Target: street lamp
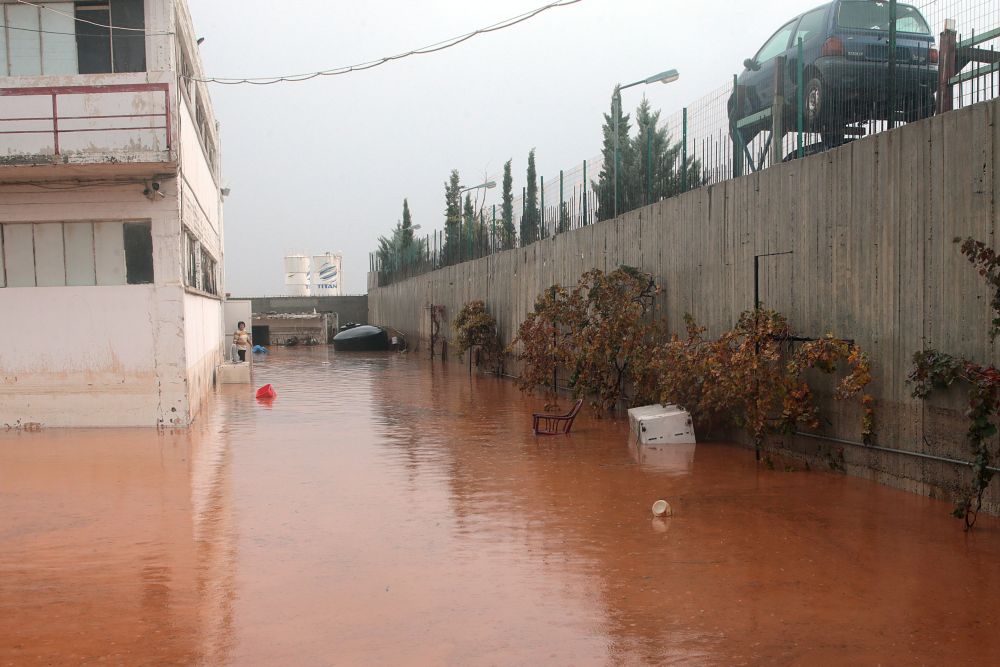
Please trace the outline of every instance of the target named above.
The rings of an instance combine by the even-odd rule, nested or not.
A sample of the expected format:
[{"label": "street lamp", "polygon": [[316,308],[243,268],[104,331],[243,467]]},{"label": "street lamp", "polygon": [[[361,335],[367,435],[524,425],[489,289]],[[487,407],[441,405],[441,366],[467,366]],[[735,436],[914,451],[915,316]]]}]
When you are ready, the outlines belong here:
[{"label": "street lamp", "polygon": [[[490,180],[480,184],[462,188],[460,185],[458,204],[458,208],[459,220],[458,224],[459,234],[459,244],[460,260],[461,262],[464,249],[462,239],[462,199],[461,195],[467,192],[480,189],[490,189],[496,187],[496,181]],[[478,202],[478,194],[477,199]]]},{"label": "street lamp", "polygon": [[468,187],[460,189],[459,193],[460,195],[468,191],[484,188],[489,189],[496,187],[496,182],[491,180],[478,185]]},{"label": "street lamp", "polygon": [[679,73],[675,68],[626,85],[616,85],[613,95],[612,102],[614,153],[613,157],[614,183],[614,216],[618,217],[619,148],[619,118],[621,114],[621,100],[620,91],[634,86],[659,82],[666,84],[679,80]]}]

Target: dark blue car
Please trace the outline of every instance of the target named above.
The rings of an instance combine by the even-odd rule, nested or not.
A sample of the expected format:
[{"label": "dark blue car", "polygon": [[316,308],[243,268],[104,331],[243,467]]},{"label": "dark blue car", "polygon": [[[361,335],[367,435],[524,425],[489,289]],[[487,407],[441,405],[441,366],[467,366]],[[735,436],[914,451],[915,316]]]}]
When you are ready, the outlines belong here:
[{"label": "dark blue car", "polygon": [[849,125],[875,120],[889,120],[891,110],[896,117],[911,121],[930,116],[934,111],[938,55],[928,23],[914,6],[897,4],[896,21],[896,51],[895,106],[889,103],[889,46],[890,8],[888,2],[868,0],[835,0],[794,18],[778,29],[753,57],[744,61],[745,70],[738,77],[736,90],[729,100],[728,109],[731,133],[735,136],[738,121],[745,121],[738,134],[744,143],[751,141],[756,134],[771,127],[772,120],[759,113],[773,105],[778,56],[784,56],[783,86],[785,101],[782,126],[791,132],[797,128],[798,39],[803,41],[803,111],[805,131],[820,133],[827,147],[842,142],[845,135],[863,134],[863,129]]}]

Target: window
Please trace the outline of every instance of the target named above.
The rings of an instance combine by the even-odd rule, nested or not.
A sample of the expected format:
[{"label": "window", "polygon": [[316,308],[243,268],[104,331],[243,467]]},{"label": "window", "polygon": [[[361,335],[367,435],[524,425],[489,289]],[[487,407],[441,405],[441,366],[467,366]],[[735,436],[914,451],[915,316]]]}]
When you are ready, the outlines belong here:
[{"label": "window", "polygon": [[48,2],[34,6],[22,4],[0,4],[0,76],[27,76],[77,74],[77,56],[75,38],[74,6],[72,2]]},{"label": "window", "polygon": [[763,46],[755,57],[755,61],[759,64],[763,64],[786,51],[793,29],[795,21],[792,21],[784,26]]},{"label": "window", "polygon": [[203,247],[201,250],[202,291],[212,294],[217,294],[216,277],[216,262]]},{"label": "window", "polygon": [[139,30],[145,29],[143,0],[105,0],[80,2],[75,3],[76,18],[82,19],[76,24],[76,39],[80,74],[124,72],[142,72],[146,70],[145,46],[145,34]]},{"label": "window", "polygon": [[198,288],[199,265],[198,267],[199,245],[196,239],[190,233],[185,232],[184,236],[185,242],[185,285],[194,288]]},{"label": "window", "polygon": [[27,76],[127,72],[141,72],[146,70],[144,5],[143,0],[92,0],[76,2],[47,2],[27,4],[0,3],[0,76]]},{"label": "window", "polygon": [[825,34],[827,8],[825,7],[807,13],[803,15],[798,26],[792,45],[793,49],[797,44],[800,38],[805,45],[811,39]]},{"label": "window", "polygon": [[153,262],[151,228],[150,222],[89,222],[18,224],[0,224],[0,287],[34,287],[144,284],[153,283]]},{"label": "window", "polygon": [[[887,31],[890,27],[890,19],[889,4],[885,2],[878,3],[870,1],[850,0],[841,4],[838,17],[838,25],[842,28]],[[914,7],[907,5],[896,5],[897,32],[904,32],[922,34],[930,34],[930,30],[920,12]]]},{"label": "window", "polygon": [[151,226],[150,222],[125,222],[123,226],[123,234],[126,270],[126,283],[131,284],[149,284],[153,282],[153,260]]}]

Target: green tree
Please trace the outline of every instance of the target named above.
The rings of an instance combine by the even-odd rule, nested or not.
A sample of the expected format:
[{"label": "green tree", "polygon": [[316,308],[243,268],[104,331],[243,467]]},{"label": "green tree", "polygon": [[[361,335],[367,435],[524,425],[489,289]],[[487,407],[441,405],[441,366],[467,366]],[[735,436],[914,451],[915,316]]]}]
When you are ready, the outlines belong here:
[{"label": "green tree", "polygon": [[684,191],[701,185],[701,163],[689,155],[686,163],[687,175],[686,183],[682,178],[682,141],[671,143],[668,137],[668,128],[660,123],[660,111],[653,111],[645,96],[636,110],[637,135],[631,140],[634,159],[632,168],[622,179],[625,195],[619,197],[619,211],[628,210],[674,196]]},{"label": "green tree", "polygon": [[407,246],[413,243],[414,237],[414,230],[412,226],[412,221],[407,199],[404,198],[402,218],[402,237],[403,243]]},{"label": "green tree", "polygon": [[463,210],[463,225],[461,258],[468,259],[475,257],[478,237],[477,221],[470,193],[466,192]]},{"label": "green tree", "polygon": [[505,250],[514,248],[516,244],[516,235],[513,220],[513,203],[511,162],[510,158],[505,164],[502,185],[501,225],[499,231],[499,247]]},{"label": "green tree", "polygon": [[414,239],[413,234],[414,228],[410,219],[408,207],[404,202],[404,220],[396,225],[391,235],[379,237],[376,253],[379,268],[380,284],[387,284],[398,278],[407,277],[416,274],[426,259],[427,245],[426,239]]},{"label": "green tree", "polygon": [[566,202],[564,201],[560,203],[559,221],[557,229],[557,233],[563,233],[570,230],[570,218],[568,208]]},{"label": "green tree", "polygon": [[613,218],[615,209],[614,198],[615,153],[614,148],[614,113],[618,113],[618,133],[619,153],[618,157],[619,189],[619,198],[618,211],[622,211],[624,175],[633,170],[634,158],[633,144],[630,140],[630,115],[622,113],[622,108],[616,109],[613,95],[610,113],[604,114],[602,157],[602,165],[597,181],[592,183],[598,198],[597,221]]},{"label": "green tree", "polygon": [[527,188],[520,228],[521,245],[525,246],[538,240],[539,236],[538,184],[535,163],[535,150],[531,149],[528,156],[527,179]]},{"label": "green tree", "polygon": [[460,248],[461,220],[461,208],[460,179],[458,169],[452,169],[449,180],[445,184],[446,213],[445,228],[445,236],[442,255],[442,264],[447,265],[452,264],[458,261]]}]

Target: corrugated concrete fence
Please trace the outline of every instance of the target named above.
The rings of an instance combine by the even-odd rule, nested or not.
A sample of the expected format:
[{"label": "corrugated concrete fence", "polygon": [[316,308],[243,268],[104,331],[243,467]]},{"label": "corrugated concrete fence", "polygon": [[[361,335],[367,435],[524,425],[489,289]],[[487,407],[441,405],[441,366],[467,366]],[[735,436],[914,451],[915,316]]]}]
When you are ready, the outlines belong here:
[{"label": "corrugated concrete fence", "polygon": [[[990,336],[989,290],[959,250],[959,241],[968,235],[995,245],[1000,219],[1000,172],[996,168],[1000,146],[1000,101],[990,101],[857,141],[825,153],[775,166],[760,173],[699,189],[608,221],[485,258],[453,266],[369,292],[369,321],[398,328],[426,352],[431,304],[442,304],[449,322],[465,302],[482,298],[498,321],[503,342],[509,342],[540,291],[555,283],[572,285],[583,272],[595,266],[609,271],[625,263],[653,274],[664,289],[655,306],[672,331],[683,332],[683,314],[690,313],[715,336],[734,324],[740,312],[753,306],[754,255],[793,252],[761,259],[760,292],[764,305],[785,313],[798,334],[818,336],[827,332],[856,340],[872,359],[877,410],[877,442],[881,446],[953,459],[970,459],[965,440],[964,397],[957,391],[926,403],[911,398],[905,381],[913,352],[932,347],[983,362],[998,362]],[[955,487],[969,478],[967,467],[825,440],[796,437],[772,443],[861,475],[913,491],[951,499]],[[833,405],[826,412],[834,422],[822,431],[828,437],[855,442],[861,439],[857,406]],[[987,502],[991,511],[1000,509],[996,483]],[[442,333],[452,339],[455,331],[442,325]]]}]

